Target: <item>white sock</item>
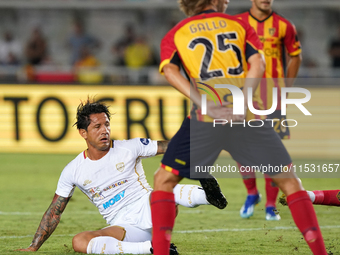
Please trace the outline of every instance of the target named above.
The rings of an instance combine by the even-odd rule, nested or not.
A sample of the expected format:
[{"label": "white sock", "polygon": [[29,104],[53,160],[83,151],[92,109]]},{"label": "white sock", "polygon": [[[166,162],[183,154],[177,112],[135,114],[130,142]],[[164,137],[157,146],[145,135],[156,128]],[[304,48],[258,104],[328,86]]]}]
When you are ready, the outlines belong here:
[{"label": "white sock", "polygon": [[315,200],[315,194],[311,191],[307,191],[307,193],[309,196],[312,202],[313,204]]},{"label": "white sock", "polygon": [[206,199],[206,195],[203,189],[200,187],[196,185],[185,185],[177,184],[173,190],[173,192],[175,196],[175,203],[186,207],[196,207],[200,205],[209,205],[209,204]]},{"label": "white sock", "polygon": [[151,242],[150,241],[140,242],[129,242],[119,241],[116,239],[112,237],[106,236],[99,236],[101,237],[96,237],[90,240],[90,241],[87,247],[87,254],[93,253],[94,254],[127,254],[125,253],[132,254],[151,254],[150,250],[151,246]]}]

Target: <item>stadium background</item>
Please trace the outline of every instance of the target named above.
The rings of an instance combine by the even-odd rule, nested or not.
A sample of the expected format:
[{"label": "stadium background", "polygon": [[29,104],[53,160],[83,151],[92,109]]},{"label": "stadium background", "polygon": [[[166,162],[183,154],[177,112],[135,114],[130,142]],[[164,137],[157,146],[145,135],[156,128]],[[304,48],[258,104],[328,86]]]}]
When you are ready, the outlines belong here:
[{"label": "stadium background", "polygon": [[[0,168],[0,253],[5,254],[15,254],[11,251],[28,245],[44,211],[50,202],[60,171],[74,156],[85,148],[85,143],[79,136],[74,125],[76,106],[89,95],[105,100],[110,105],[113,115],[111,125],[113,139],[125,139],[138,136],[159,139],[170,138],[176,132],[188,109],[189,103],[159,75],[156,64],[135,69],[113,64],[116,58],[111,49],[113,44],[122,37],[126,25],[131,24],[135,29],[137,35],[143,35],[158,58],[160,39],[172,25],[185,16],[178,10],[176,1],[162,0],[43,0],[0,0],[0,35],[9,30],[24,45],[34,27],[40,27],[48,41],[50,61],[34,68],[33,79],[23,58],[20,65],[12,66],[0,65],[0,156],[2,164]],[[311,61],[302,65],[295,86],[308,88],[313,98],[305,105],[313,116],[305,116],[294,106],[288,106],[288,117],[298,121],[298,126],[291,129],[291,140],[284,142],[297,165],[314,162],[340,164],[340,69],[332,68],[328,48],[330,40],[337,36],[340,25],[340,2],[336,0],[311,1],[275,0],[273,9],[291,20],[302,34],[303,58]],[[195,254],[217,254],[228,252],[232,254],[268,254],[288,254],[299,249],[299,254],[309,254],[305,245],[296,240],[300,237],[294,228],[290,229],[291,219],[287,209],[280,207],[282,219],[279,226],[265,222],[259,212],[253,221],[239,221],[238,211],[244,199],[243,188],[238,181],[221,180],[224,192],[228,194],[232,203],[225,215],[220,212],[205,208],[199,209],[195,215],[185,209],[183,216],[179,216],[176,227],[180,232],[173,237],[186,254],[196,250]],[[71,252],[70,245],[71,235],[84,230],[103,227],[103,222],[95,208],[87,207],[88,201],[76,191],[75,203],[71,203],[63,218],[68,226],[59,227],[49,240],[42,248],[42,254],[67,254]],[[82,20],[87,32],[100,39],[102,46],[94,52],[101,64],[95,68],[75,71],[70,62],[70,50],[65,47],[65,42],[72,29],[74,19]],[[326,233],[326,245],[333,254],[339,254],[339,242],[332,237],[339,235],[338,214],[337,208],[327,208],[315,207]],[[339,179],[312,179],[304,181],[306,189],[338,189]],[[232,0],[227,12],[233,14],[248,10],[251,4],[248,0]],[[211,228],[222,229],[223,234],[206,232],[198,233],[197,228],[205,227],[207,213],[214,220],[207,222]],[[152,163],[146,162],[147,175],[151,184],[153,172],[161,160],[158,156]],[[198,253],[196,245],[200,247],[209,237],[227,245],[215,246],[209,244]],[[235,232],[254,229],[246,239],[233,241]],[[269,251],[263,247],[253,250],[247,248],[263,240]],[[197,233],[183,239],[191,230]],[[260,237],[257,232],[260,227],[264,231]],[[278,233],[275,227],[286,229]],[[227,164],[231,162],[225,153]]]},{"label": "stadium background", "polygon": [[[75,128],[70,128],[74,122],[74,111],[80,100],[90,96],[106,97],[107,92],[112,101],[112,109],[115,114],[112,128],[114,138],[121,139],[148,135],[154,139],[170,138],[180,124],[185,110],[183,99],[180,94],[168,87],[164,77],[158,73],[159,45],[161,38],[172,25],[185,17],[178,9],[176,1],[155,0],[125,1],[94,0],[42,1],[32,0],[26,1],[16,0],[10,1],[0,0],[0,36],[9,30],[23,48],[33,29],[39,27],[47,41],[48,49],[48,60],[29,69],[23,50],[19,66],[0,64],[0,102],[2,123],[0,127],[1,152],[75,152],[82,149],[84,145],[77,137]],[[288,107],[288,117],[299,121],[298,127],[292,129],[292,139],[286,143],[292,155],[300,157],[339,158],[340,154],[339,140],[340,114],[340,95],[339,88],[340,68],[331,68],[331,58],[328,52],[330,41],[337,37],[340,26],[340,1],[282,0],[274,2],[274,9],[294,23],[301,36],[304,59],[295,86],[308,88],[312,93],[312,100],[307,104],[313,116],[305,117],[294,107]],[[147,43],[154,53],[156,61],[139,68],[117,65],[117,52],[112,51],[113,45],[123,37],[127,26],[133,27],[136,37],[143,36]],[[73,30],[73,24],[75,20],[81,21],[86,32],[100,41],[101,47],[92,52],[101,64],[95,67],[75,69],[70,62],[70,49],[65,46],[68,39]],[[231,1],[227,13],[234,14],[248,10],[251,4],[249,0]],[[39,106],[43,100],[50,97],[57,97],[43,103],[39,113],[39,124],[36,117]],[[64,110],[68,115],[68,126],[65,127]],[[159,99],[163,105],[160,110]],[[16,101],[13,97],[23,98]],[[130,101],[131,97],[139,100]]]}]

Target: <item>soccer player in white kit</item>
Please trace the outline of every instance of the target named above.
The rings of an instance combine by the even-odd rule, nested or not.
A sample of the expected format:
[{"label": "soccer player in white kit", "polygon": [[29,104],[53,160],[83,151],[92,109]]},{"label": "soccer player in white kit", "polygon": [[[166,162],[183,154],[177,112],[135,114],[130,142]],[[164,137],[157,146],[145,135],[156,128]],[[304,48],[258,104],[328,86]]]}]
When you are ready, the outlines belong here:
[{"label": "soccer player in white kit", "polygon": [[[61,215],[77,186],[98,209],[100,213],[110,226],[96,231],[87,231],[77,234],[72,241],[73,248],[76,252],[102,254],[122,254],[126,253],[133,254],[152,254],[151,237],[152,227],[149,197],[152,191],[151,187],[148,183],[141,162],[142,158],[149,157],[164,153],[167,147],[167,141],[155,141],[143,138],[137,138],[129,140],[110,140],[110,113],[107,106],[99,102],[92,102],[88,99],[85,103],[78,105],[76,125],[80,135],[85,139],[88,149],[81,153],[65,167],[61,174],[53,200],[42,219],[30,246],[20,251],[37,251],[48,238],[56,228],[60,220]],[[177,185],[174,189],[176,203],[188,207],[194,207],[204,204],[208,204],[204,190],[197,185]],[[169,248],[169,254],[179,254],[173,244]]]}]

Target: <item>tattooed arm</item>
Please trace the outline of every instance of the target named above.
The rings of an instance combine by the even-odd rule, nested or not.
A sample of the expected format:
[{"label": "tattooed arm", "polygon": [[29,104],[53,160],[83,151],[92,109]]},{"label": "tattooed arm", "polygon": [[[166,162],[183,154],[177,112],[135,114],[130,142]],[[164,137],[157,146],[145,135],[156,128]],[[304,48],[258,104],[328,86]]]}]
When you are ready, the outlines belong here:
[{"label": "tattooed arm", "polygon": [[37,251],[45,241],[46,241],[56,228],[60,221],[61,215],[63,212],[70,198],[70,197],[66,198],[59,196],[55,194],[51,204],[43,216],[39,226],[35,234],[31,244],[28,248],[24,249],[20,249],[20,251]]},{"label": "tattooed arm", "polygon": [[157,154],[155,155],[164,154],[168,146],[169,141],[165,141],[165,140],[163,141],[157,141],[158,148],[157,149]]}]

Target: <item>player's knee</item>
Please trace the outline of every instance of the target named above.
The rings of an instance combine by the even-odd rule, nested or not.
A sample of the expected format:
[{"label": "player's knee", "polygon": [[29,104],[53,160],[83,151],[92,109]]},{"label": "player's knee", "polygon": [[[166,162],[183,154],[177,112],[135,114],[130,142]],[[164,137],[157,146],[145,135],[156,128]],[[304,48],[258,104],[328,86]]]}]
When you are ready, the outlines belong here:
[{"label": "player's knee", "polygon": [[168,178],[163,174],[165,173],[161,171],[157,171],[154,176],[154,182],[155,190],[160,189],[158,190],[163,190],[167,185],[166,186],[167,180]]},{"label": "player's knee", "polygon": [[279,187],[286,196],[288,196],[296,192],[303,190],[302,183],[296,178],[283,179],[282,180],[276,181],[277,186]]},{"label": "player's knee", "polygon": [[72,240],[72,246],[75,252],[87,253],[87,249],[88,241],[85,237],[85,233],[83,232],[74,236]]},{"label": "player's knee", "polygon": [[158,183],[164,182],[166,179],[164,176],[164,174],[159,168],[159,170],[155,172],[154,177],[154,181]]}]

